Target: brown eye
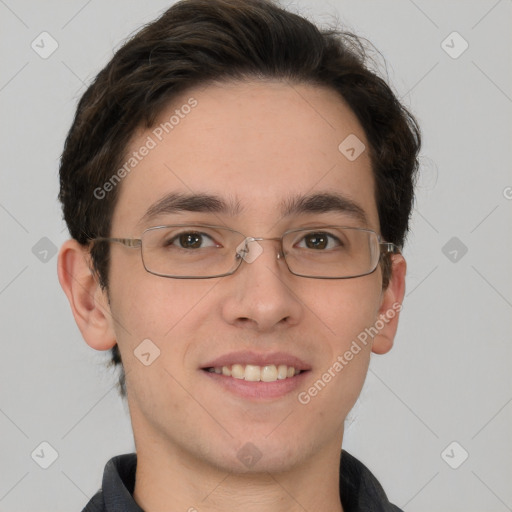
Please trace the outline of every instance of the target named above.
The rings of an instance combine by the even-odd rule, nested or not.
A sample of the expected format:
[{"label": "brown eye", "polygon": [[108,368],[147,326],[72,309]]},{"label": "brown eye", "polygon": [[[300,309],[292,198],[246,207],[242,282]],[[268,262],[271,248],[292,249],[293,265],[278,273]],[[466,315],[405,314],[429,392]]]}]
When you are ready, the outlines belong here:
[{"label": "brown eye", "polygon": [[323,249],[327,246],[328,242],[327,237],[323,234],[313,234],[305,237],[306,242],[306,246],[311,249]]},{"label": "brown eye", "polygon": [[182,248],[200,248],[204,236],[199,233],[186,233],[179,235],[178,240],[179,238],[179,243]]}]

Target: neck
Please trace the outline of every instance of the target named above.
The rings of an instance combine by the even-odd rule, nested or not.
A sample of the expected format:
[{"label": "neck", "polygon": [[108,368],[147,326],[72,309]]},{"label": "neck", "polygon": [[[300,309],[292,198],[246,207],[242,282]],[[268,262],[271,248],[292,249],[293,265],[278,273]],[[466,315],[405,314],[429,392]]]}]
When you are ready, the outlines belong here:
[{"label": "neck", "polygon": [[263,509],[267,512],[284,512],[324,511],[343,512],[339,494],[339,467],[341,442],[328,446],[297,466],[285,471],[275,472],[264,471],[258,472],[249,471],[245,473],[231,472],[209,465],[178,449],[162,450],[160,445],[140,442],[137,445],[137,466],[134,499],[145,512],[175,512],[179,511],[198,512],[211,512],[230,511],[238,509],[247,512],[259,511]]}]

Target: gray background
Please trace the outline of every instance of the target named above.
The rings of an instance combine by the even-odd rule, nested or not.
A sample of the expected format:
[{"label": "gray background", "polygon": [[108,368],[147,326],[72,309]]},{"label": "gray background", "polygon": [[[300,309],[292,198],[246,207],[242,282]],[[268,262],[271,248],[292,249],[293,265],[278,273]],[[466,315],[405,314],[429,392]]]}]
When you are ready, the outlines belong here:
[{"label": "gray background", "polygon": [[[374,356],[363,393],[348,421],[344,446],[372,468],[393,502],[409,511],[512,511],[512,408],[511,335],[512,281],[510,266],[512,247],[512,149],[512,4],[511,0],[453,1],[400,0],[378,1],[303,1],[286,5],[324,24],[337,16],[345,26],[370,39],[385,57],[392,86],[421,122],[424,139],[421,174],[411,233],[405,252],[408,263],[407,294],[395,347],[388,356]],[[0,511],[79,511],[100,486],[104,464],[111,456],[134,450],[127,408],[116,394],[114,373],[103,368],[106,354],[93,351],[83,342],[57,279],[55,250],[67,237],[56,198],[58,191],[58,161],[77,101],[90,81],[129,33],[158,15],[170,1],[70,1],[0,0],[1,68],[0,72],[1,160],[0,212],[2,243],[0,306],[2,313],[2,356],[0,360]],[[45,30],[59,43],[56,51],[44,60],[30,45]],[[30,455],[45,440],[58,452],[58,459],[46,470],[39,466],[51,451],[43,446],[44,458]],[[465,42],[456,34],[444,41],[455,30],[470,46],[459,56]],[[52,48],[47,38],[43,50]]]}]

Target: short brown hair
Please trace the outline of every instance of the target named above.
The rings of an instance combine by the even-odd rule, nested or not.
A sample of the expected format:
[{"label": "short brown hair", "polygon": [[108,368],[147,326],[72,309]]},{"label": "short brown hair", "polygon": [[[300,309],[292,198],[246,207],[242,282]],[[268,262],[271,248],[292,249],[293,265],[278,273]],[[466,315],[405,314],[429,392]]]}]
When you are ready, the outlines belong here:
[{"label": "short brown hair", "polygon": [[[273,79],[328,87],[338,92],[356,115],[367,137],[376,187],[376,200],[382,237],[402,248],[406,236],[414,197],[414,185],[420,146],[420,131],[414,118],[400,102],[385,81],[370,69],[365,41],[350,33],[334,29],[321,30],[304,18],[283,9],[270,0],[182,0],[171,7],[156,20],[146,26],[120,48],[88,88],[79,102],[74,120],[66,140],[60,167],[60,199],[69,232],[80,244],[87,245],[93,237],[109,237],[112,217],[120,187],[115,187],[100,200],[94,192],[105,183],[122,164],[130,139],[138,128],[152,128],[159,113],[179,94],[195,86],[221,80]],[[101,286],[108,290],[109,244],[95,244],[91,249],[92,262]],[[387,286],[390,275],[390,259],[383,259],[383,287]],[[112,350],[112,363],[116,365],[122,363],[117,344]],[[124,373],[121,365],[120,392],[125,395]]]}]

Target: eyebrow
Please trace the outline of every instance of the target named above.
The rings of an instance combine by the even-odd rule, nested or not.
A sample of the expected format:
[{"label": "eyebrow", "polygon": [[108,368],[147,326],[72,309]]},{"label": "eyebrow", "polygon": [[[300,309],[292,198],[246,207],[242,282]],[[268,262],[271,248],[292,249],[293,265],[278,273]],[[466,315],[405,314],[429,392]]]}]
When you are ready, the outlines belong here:
[{"label": "eyebrow", "polygon": [[244,210],[238,201],[231,199],[227,202],[223,199],[217,196],[202,193],[198,194],[170,193],[158,200],[150,206],[140,220],[139,224],[149,221],[160,215],[178,213],[183,211],[196,212],[221,213],[226,214],[233,217],[238,215]]},{"label": "eyebrow", "polygon": [[365,225],[368,225],[368,219],[364,209],[353,200],[339,193],[329,192],[322,192],[309,195],[297,195],[284,200],[281,205],[281,209],[283,217],[308,213],[326,213],[337,212],[347,214]]},{"label": "eyebrow", "polygon": [[[172,192],[162,197],[150,206],[140,220],[139,224],[145,223],[161,215],[183,212],[200,212],[224,214],[233,217],[241,214],[244,210],[239,200],[232,198],[225,200],[219,196],[203,193],[178,193]],[[353,200],[341,194],[332,192],[321,192],[308,195],[297,195],[286,198],[279,204],[282,217],[311,213],[324,213],[337,212],[346,214],[368,226],[368,218],[363,208]]]}]

